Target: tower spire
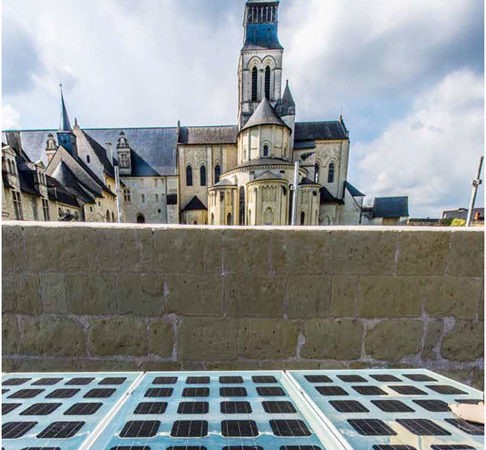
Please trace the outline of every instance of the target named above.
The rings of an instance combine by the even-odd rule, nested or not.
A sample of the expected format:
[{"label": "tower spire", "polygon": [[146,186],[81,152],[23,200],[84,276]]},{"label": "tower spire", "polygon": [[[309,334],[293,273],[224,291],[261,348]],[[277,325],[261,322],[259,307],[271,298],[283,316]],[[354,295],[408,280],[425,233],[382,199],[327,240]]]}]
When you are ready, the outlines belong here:
[{"label": "tower spire", "polygon": [[69,119],[65,103],[63,95],[62,87],[62,83],[59,84],[60,89],[61,99],[61,115],[60,122],[59,131],[69,132],[72,131],[71,125]]}]

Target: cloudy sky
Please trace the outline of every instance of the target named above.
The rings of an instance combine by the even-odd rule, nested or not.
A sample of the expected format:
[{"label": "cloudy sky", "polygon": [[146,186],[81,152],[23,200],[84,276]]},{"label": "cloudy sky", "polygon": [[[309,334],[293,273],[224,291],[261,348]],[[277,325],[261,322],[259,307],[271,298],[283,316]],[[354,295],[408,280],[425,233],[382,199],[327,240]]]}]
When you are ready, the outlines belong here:
[{"label": "cloudy sky", "polygon": [[[288,79],[297,105],[297,121],[334,120],[342,113],[351,134],[351,153],[349,181],[369,196],[409,195],[412,216],[438,217],[443,209],[468,206],[472,180],[483,149],[483,86],[484,20],[483,1],[477,0],[280,0],[280,40],[286,50],[284,58],[284,78]],[[82,127],[174,126],[179,119],[184,125],[236,124],[237,104],[237,64],[243,36],[242,21],[245,0],[3,0],[3,98],[2,102],[3,128],[57,128],[59,112],[58,85],[62,81],[71,119],[77,118]]]}]

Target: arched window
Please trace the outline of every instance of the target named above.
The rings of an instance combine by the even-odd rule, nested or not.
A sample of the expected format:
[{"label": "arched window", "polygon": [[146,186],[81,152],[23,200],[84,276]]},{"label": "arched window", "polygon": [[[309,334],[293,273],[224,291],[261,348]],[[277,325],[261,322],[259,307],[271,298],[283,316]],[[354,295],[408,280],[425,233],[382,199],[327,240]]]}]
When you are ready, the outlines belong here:
[{"label": "arched window", "polygon": [[265,212],[264,217],[264,224],[267,225],[272,225],[273,223],[273,212],[271,208],[269,207],[268,207]]},{"label": "arched window", "polygon": [[221,169],[220,165],[216,165],[215,168],[214,173],[214,177],[215,179],[214,184],[218,183],[220,180],[221,173]]},{"label": "arched window", "polygon": [[191,186],[193,185],[192,168],[189,164],[186,168],[186,186]]},{"label": "arched window", "polygon": [[328,183],[332,183],[334,182],[335,174],[335,166],[334,162],[331,162],[329,166],[328,179]]},{"label": "arched window", "polygon": [[265,143],[263,150],[263,156],[265,157],[269,156],[269,146],[266,144]]},{"label": "arched window", "polygon": [[214,225],[214,215],[212,212],[211,217],[211,225]]},{"label": "arched window", "polygon": [[112,222],[115,222],[115,219],[114,212],[111,213],[112,218]]},{"label": "arched window", "polygon": [[232,214],[230,213],[228,213],[227,218],[227,225],[233,225],[232,220]]},{"label": "arched window", "polygon": [[137,223],[145,223],[145,218],[143,214],[138,214],[137,217]]},{"label": "arched window", "polygon": [[305,213],[303,212],[301,212],[300,221],[300,225],[304,225],[305,223]]},{"label": "arched window", "polygon": [[202,186],[206,186],[206,168],[203,164],[200,168],[200,185]]},{"label": "arched window", "polygon": [[242,185],[240,188],[239,195],[239,225],[245,225],[245,210],[246,206],[245,197],[245,189]]},{"label": "arched window", "polygon": [[107,209],[106,214],[106,221],[109,222],[110,222],[110,213]]},{"label": "arched window", "polygon": [[315,183],[319,183],[320,167],[318,163],[316,163],[315,166],[315,170],[314,181]]},{"label": "arched window", "polygon": [[267,66],[265,70],[265,96],[269,101],[270,99],[270,86],[271,74],[271,70],[269,66]]},{"label": "arched window", "polygon": [[87,162],[88,163],[90,163],[90,155],[88,155],[86,156]]},{"label": "arched window", "polygon": [[252,101],[257,101],[258,97],[258,70],[255,66],[252,71]]}]

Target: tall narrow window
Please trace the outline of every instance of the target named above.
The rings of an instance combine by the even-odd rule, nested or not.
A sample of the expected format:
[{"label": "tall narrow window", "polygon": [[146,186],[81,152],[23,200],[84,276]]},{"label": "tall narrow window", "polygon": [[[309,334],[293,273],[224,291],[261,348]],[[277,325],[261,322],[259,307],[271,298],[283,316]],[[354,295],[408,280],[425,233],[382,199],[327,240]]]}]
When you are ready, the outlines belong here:
[{"label": "tall narrow window", "polygon": [[264,157],[268,157],[269,155],[269,147],[266,143],[266,145],[264,145],[263,151],[263,155]]},{"label": "tall narrow window", "polygon": [[23,220],[23,213],[22,209],[21,196],[20,192],[18,192],[12,191],[14,207],[15,215],[15,216],[17,220]]},{"label": "tall narrow window", "polygon": [[254,67],[252,71],[252,101],[257,101],[258,97],[258,71],[256,67]]},{"label": "tall narrow window", "polygon": [[49,221],[50,220],[49,207],[48,200],[46,199],[42,199],[42,203],[44,218],[45,221]]},{"label": "tall narrow window", "polygon": [[193,184],[192,171],[192,167],[188,165],[186,168],[186,185],[188,186],[192,186]]},{"label": "tall narrow window", "polygon": [[245,225],[245,210],[246,206],[245,197],[245,189],[242,185],[240,188],[239,197],[239,225]]},{"label": "tall narrow window", "polygon": [[335,166],[334,162],[331,162],[329,166],[328,179],[328,183],[332,183],[334,182],[335,174]]},{"label": "tall narrow window", "polygon": [[126,203],[130,203],[131,201],[131,193],[129,189],[124,189],[124,200]]},{"label": "tall narrow window", "polygon": [[220,180],[221,173],[221,169],[220,165],[216,165],[215,169],[214,180],[215,178],[214,184],[218,183]]},{"label": "tall narrow window", "polygon": [[227,218],[227,225],[233,225],[232,220],[232,214],[230,213],[228,213]]},{"label": "tall narrow window", "polygon": [[270,90],[271,70],[269,66],[267,66],[265,70],[265,96],[269,101],[270,99]]},{"label": "tall narrow window", "polygon": [[319,183],[320,167],[318,163],[316,163],[315,166],[315,170],[314,181],[315,183]]},{"label": "tall narrow window", "polygon": [[303,211],[301,214],[300,221],[300,225],[305,225],[305,214]]},{"label": "tall narrow window", "polygon": [[110,213],[108,209],[106,212],[106,221],[109,222],[110,222]]},{"label": "tall narrow window", "polygon": [[88,155],[86,156],[87,162],[88,163],[90,163],[90,156]]},{"label": "tall narrow window", "polygon": [[200,168],[200,185],[202,186],[206,186],[206,168],[203,164]]}]

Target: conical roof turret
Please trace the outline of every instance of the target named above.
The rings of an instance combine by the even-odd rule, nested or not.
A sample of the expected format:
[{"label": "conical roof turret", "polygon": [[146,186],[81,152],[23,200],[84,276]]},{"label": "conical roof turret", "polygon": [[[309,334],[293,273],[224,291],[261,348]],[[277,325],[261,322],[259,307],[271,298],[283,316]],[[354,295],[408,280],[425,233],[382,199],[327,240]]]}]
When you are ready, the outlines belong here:
[{"label": "conical roof turret", "polygon": [[268,101],[267,98],[263,98],[262,100],[252,115],[247,122],[242,128],[241,131],[253,127],[261,125],[277,125],[281,126],[288,127],[282,120],[275,111]]}]

